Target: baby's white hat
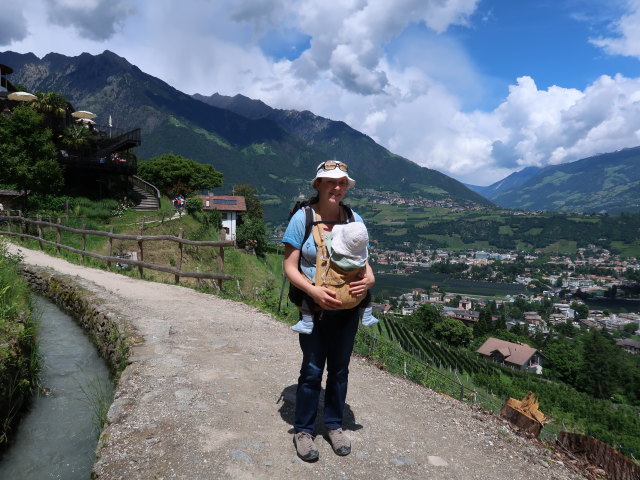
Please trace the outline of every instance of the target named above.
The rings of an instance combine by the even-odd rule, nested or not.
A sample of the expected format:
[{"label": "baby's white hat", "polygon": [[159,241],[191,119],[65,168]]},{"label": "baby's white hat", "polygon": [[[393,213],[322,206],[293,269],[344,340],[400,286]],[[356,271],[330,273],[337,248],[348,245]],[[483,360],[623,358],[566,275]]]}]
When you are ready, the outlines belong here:
[{"label": "baby's white hat", "polygon": [[356,259],[367,260],[367,246],[369,242],[368,232],[364,224],[360,222],[351,222],[346,224],[338,224],[333,227],[332,231],[331,248],[337,254]]}]

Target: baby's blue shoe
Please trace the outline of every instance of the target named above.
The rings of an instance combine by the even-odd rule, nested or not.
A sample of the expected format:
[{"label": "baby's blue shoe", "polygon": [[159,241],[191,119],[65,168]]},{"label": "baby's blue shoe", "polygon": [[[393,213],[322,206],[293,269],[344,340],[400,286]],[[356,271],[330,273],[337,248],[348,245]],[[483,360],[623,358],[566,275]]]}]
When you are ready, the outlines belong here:
[{"label": "baby's blue shoe", "polygon": [[368,307],[363,310],[362,320],[361,318],[362,325],[366,326],[370,326],[375,324],[379,322],[377,318],[373,316],[372,311],[372,307]]},{"label": "baby's blue shoe", "polygon": [[311,334],[314,326],[313,320],[313,316],[309,315],[303,315],[301,320],[290,328],[294,331],[303,334]]}]

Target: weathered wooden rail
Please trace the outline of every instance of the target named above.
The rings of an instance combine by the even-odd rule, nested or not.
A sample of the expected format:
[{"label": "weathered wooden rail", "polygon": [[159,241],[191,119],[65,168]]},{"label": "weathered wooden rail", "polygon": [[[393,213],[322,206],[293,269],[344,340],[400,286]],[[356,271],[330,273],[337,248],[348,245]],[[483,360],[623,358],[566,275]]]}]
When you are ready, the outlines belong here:
[{"label": "weathered wooden rail", "polygon": [[[235,247],[235,242],[230,240],[220,241],[195,241],[182,238],[184,230],[180,229],[179,236],[165,235],[148,236],[113,233],[113,226],[108,233],[104,231],[72,228],[61,224],[43,220],[39,216],[36,221],[20,215],[0,215],[0,235],[16,236],[22,238],[26,238],[38,241],[40,249],[44,249],[43,244],[53,245],[60,254],[62,249],[84,256],[95,258],[106,262],[109,269],[112,263],[132,265],[138,267],[138,276],[142,277],[144,268],[151,270],[174,274],[175,278],[175,283],[179,283],[181,277],[217,280],[218,289],[222,289],[222,280],[233,280],[233,276],[222,273],[224,269],[224,247]],[[187,245],[203,247],[219,247],[218,263],[218,272],[211,273],[182,271],[181,269],[183,258],[183,245]],[[179,257],[176,268],[144,262],[144,250],[143,243],[151,241],[170,241],[178,244],[179,252]],[[136,241],[138,246],[137,259],[124,258],[113,254],[113,239],[118,240],[131,240]],[[86,241],[87,235],[103,236],[108,238],[109,246],[108,255],[103,255],[92,252],[86,251]],[[82,250],[61,243],[61,231],[82,235]],[[56,229],[56,242],[44,239],[43,227]],[[25,232],[25,224],[34,225],[37,229],[37,236]],[[14,223],[18,225],[19,231],[13,231]],[[2,224],[6,224],[6,230],[2,228]]]}]

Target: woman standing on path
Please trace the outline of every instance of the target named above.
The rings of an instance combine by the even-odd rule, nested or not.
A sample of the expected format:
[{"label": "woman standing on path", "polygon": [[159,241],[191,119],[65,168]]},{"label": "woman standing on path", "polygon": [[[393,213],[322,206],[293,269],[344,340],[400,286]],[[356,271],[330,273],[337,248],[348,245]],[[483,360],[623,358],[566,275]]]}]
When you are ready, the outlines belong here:
[{"label": "woman standing on path", "polygon": [[[320,310],[316,312],[314,326],[311,334],[299,334],[299,341],[303,356],[296,396],[294,427],[294,440],[298,456],[305,461],[315,461],[319,454],[314,442],[316,417],[321,389],[323,371],[326,363],[327,375],[323,416],[326,435],[335,453],[339,455],[348,455],[351,450],[351,443],[342,430],[342,424],[348,385],[349,364],[359,320],[358,307],[346,310],[341,308],[341,301],[336,298],[336,293],[328,288],[314,285],[317,248],[313,234],[304,239],[306,217],[303,209],[299,209],[292,217],[283,238],[285,245],[284,271],[290,282],[311,297]],[[348,175],[348,166],[342,162],[332,160],[321,163],[317,168],[315,176],[311,183],[317,192],[311,206],[324,233],[330,232],[335,224],[345,222],[345,212],[341,204],[347,190],[355,185],[355,181]],[[355,296],[365,298],[367,291],[375,284],[375,276],[367,263],[364,277],[350,284],[350,293]],[[354,220],[362,222],[361,217],[354,213]]]}]

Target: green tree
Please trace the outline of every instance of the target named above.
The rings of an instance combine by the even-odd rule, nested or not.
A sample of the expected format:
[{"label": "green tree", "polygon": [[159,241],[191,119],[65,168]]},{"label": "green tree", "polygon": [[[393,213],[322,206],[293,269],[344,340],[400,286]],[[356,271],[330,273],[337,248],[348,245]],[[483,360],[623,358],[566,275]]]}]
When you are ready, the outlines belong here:
[{"label": "green tree", "polygon": [[584,360],[578,378],[578,383],[577,387],[589,394],[598,398],[608,398],[613,395],[618,375],[618,369],[620,352],[613,342],[609,340],[597,329],[594,329],[582,338],[583,348],[582,356]]},{"label": "green tree", "polygon": [[481,337],[493,331],[493,326],[491,313],[489,308],[482,308],[480,311],[479,318],[478,322],[473,326],[473,333],[474,337]]},{"label": "green tree", "polygon": [[473,335],[471,329],[467,327],[460,321],[451,317],[443,316],[439,322],[435,324],[432,330],[433,336],[438,340],[443,341],[452,346],[467,346],[471,341]]},{"label": "green tree", "polygon": [[43,92],[40,91],[36,92],[37,99],[29,104],[40,113],[47,114],[51,114],[58,117],[63,116],[69,103],[65,97],[56,92]]},{"label": "green tree", "polygon": [[64,132],[62,142],[68,149],[76,151],[85,149],[91,146],[96,140],[96,135],[94,132],[83,126],[74,124],[67,127]]},{"label": "green tree", "polygon": [[138,176],[153,184],[164,194],[172,198],[181,194],[189,196],[194,192],[203,189],[221,186],[223,177],[221,173],[217,171],[210,165],[205,165],[178,155],[170,154],[164,154],[141,163],[138,168]]},{"label": "green tree", "polygon": [[437,323],[441,321],[442,316],[439,310],[431,304],[425,303],[418,308],[414,313],[407,317],[405,322],[409,328],[419,333],[423,333],[431,331]]},{"label": "green tree", "polygon": [[588,314],[588,306],[583,303],[573,302],[571,303],[571,307],[575,312],[575,318],[582,319],[583,319],[587,318]]},{"label": "green tree", "polygon": [[203,208],[201,199],[196,197],[186,198],[186,204],[185,208],[187,212],[192,215],[197,214],[203,212]]},{"label": "green tree", "polygon": [[0,184],[13,185],[19,190],[24,192],[23,205],[26,210],[28,193],[52,193],[57,191],[64,185],[63,170],[57,160],[57,152],[51,138],[51,131],[42,126],[42,116],[28,106],[19,106],[14,109],[12,115],[0,115]]},{"label": "green tree", "polygon": [[242,248],[253,249],[257,256],[262,256],[265,252],[267,243],[266,230],[266,224],[262,218],[250,218],[237,227],[236,236],[236,240],[238,247]]},{"label": "green tree", "polygon": [[577,380],[579,373],[582,368],[582,357],[580,352],[577,348],[575,342],[571,342],[563,337],[554,340],[548,343],[544,350],[545,358],[545,362],[544,367],[545,371],[545,375],[549,375],[561,381],[570,385],[577,386]]},{"label": "green tree", "polygon": [[242,196],[245,198],[245,202],[247,209],[246,216],[249,218],[263,218],[263,206],[259,199],[256,196],[257,190],[252,186],[248,184],[239,184],[234,186],[233,190],[235,195]]}]

